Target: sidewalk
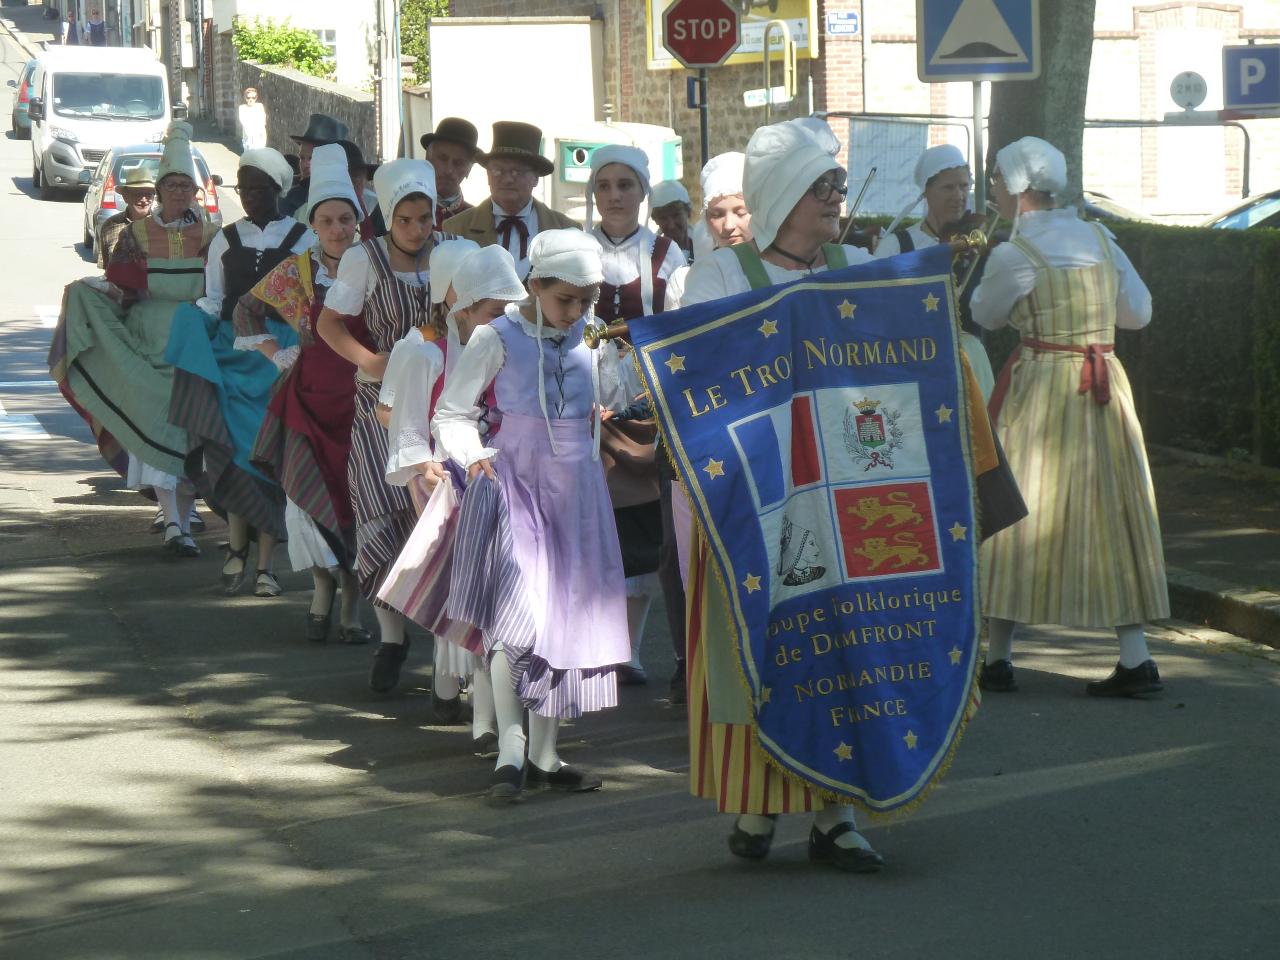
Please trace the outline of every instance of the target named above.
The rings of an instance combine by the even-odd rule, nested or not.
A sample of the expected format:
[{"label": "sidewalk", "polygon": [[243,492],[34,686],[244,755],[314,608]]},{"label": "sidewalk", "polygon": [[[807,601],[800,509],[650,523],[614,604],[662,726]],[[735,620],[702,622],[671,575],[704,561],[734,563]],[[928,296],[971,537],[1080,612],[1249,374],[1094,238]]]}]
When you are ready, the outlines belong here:
[{"label": "sidewalk", "polygon": [[0,9],[0,23],[28,53],[32,57],[38,56],[46,44],[52,42],[54,38],[53,30],[58,21],[44,19],[44,5],[6,6]]}]

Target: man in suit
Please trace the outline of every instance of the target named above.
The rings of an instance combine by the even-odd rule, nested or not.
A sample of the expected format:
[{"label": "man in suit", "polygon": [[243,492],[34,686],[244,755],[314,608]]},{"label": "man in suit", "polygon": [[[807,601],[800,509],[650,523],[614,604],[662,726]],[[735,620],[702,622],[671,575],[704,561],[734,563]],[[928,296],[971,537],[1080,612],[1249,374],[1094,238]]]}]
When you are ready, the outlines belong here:
[{"label": "man in suit", "polygon": [[538,179],[553,172],[554,164],[540,153],[542,131],[534,125],[512,121],[501,121],[493,123],[493,146],[477,160],[487,170],[490,197],[471,209],[449,219],[444,224],[444,232],[473,240],[482,246],[499,243],[511,253],[516,262],[517,272],[523,279],[529,271],[528,251],[530,241],[539,231],[552,229],[579,228],[579,224],[534,199],[532,195]]},{"label": "man in suit", "polygon": [[347,139],[349,132],[345,123],[327,115],[313,112],[310,117],[307,130],[298,135],[289,136],[299,147],[300,177],[280,200],[280,213],[291,217],[306,201],[308,196],[311,154],[316,146],[340,142]]}]

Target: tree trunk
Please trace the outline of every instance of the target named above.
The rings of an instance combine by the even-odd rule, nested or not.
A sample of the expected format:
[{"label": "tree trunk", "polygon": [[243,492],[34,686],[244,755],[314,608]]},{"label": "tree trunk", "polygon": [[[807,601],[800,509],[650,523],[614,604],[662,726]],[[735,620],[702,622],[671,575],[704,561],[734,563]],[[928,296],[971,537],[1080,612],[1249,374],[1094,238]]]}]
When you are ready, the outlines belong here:
[{"label": "tree trunk", "polygon": [[1058,202],[1064,205],[1077,203],[1081,194],[1083,125],[1092,51],[1095,0],[1040,0],[1041,48],[1042,69],[1040,77],[1033,81],[1008,81],[993,83],[990,109],[987,169],[994,170],[996,152],[1002,147],[1024,136],[1037,136],[1050,142],[1065,154],[1068,170],[1068,187]]}]

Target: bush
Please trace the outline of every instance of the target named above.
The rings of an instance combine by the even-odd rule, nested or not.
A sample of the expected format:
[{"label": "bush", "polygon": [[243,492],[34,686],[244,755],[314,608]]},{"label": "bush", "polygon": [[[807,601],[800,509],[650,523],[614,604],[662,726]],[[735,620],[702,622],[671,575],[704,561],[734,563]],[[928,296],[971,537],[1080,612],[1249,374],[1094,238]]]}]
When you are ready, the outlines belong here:
[{"label": "bush", "polygon": [[429,82],[430,76],[430,65],[428,35],[429,19],[447,16],[449,11],[449,0],[402,0],[400,8],[401,51],[416,58],[415,75],[417,83],[422,84]]},{"label": "bush", "polygon": [[334,65],[327,48],[312,32],[292,26],[288,18],[278,25],[271,17],[263,21],[256,17],[250,25],[237,17],[233,24],[232,43],[239,58],[269,65],[284,65],[307,74],[328,79],[333,75]]}]

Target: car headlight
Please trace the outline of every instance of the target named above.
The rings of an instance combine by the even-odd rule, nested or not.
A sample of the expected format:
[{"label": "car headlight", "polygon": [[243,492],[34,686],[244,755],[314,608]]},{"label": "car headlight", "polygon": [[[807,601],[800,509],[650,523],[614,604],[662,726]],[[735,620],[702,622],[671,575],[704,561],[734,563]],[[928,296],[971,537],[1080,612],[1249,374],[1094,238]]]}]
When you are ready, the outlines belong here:
[{"label": "car headlight", "polygon": [[55,138],[70,144],[74,144],[79,142],[79,138],[73,131],[53,125],[50,129],[50,134]]},{"label": "car headlight", "polygon": [[164,131],[157,131],[157,132],[148,137],[145,142],[154,143],[162,142],[164,138]]}]

